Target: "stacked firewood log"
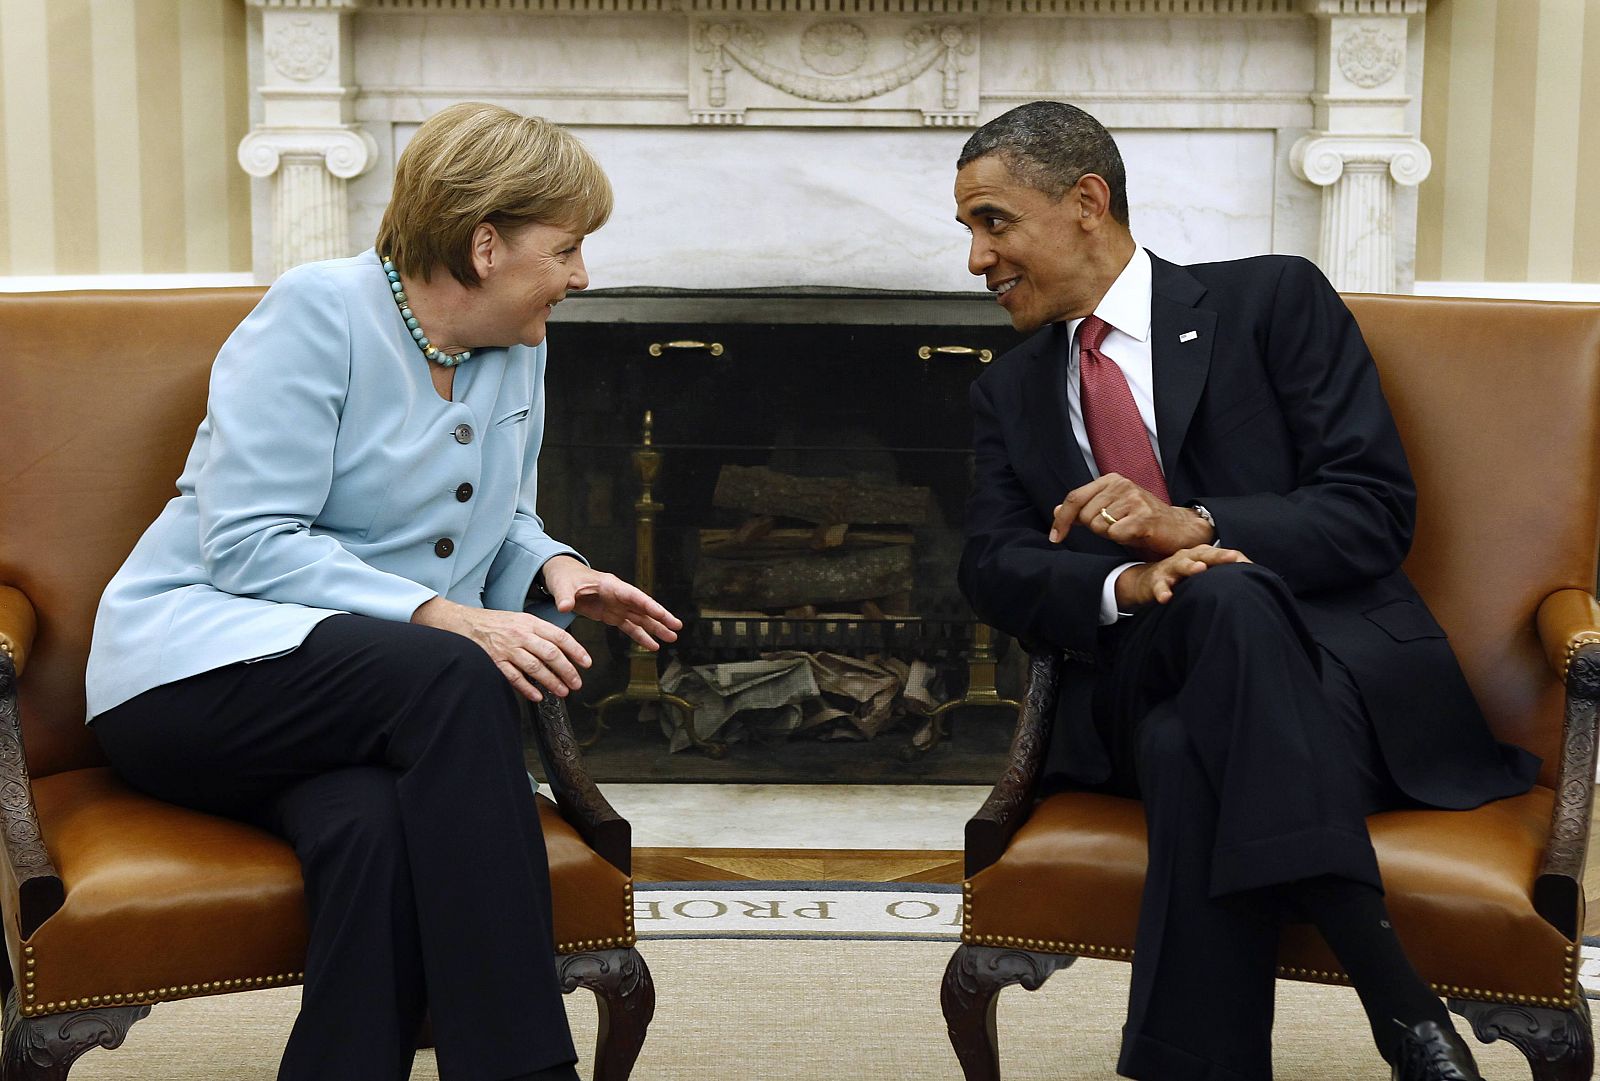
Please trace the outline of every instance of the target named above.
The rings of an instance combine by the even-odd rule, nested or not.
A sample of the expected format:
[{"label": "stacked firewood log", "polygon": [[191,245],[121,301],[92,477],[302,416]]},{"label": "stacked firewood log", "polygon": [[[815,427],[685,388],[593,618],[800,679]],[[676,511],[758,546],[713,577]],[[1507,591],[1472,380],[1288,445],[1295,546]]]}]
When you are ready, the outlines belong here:
[{"label": "stacked firewood log", "polygon": [[747,515],[735,529],[702,529],[692,595],[703,614],[757,613],[811,618],[823,615],[877,618],[910,614],[914,567],[912,527],[927,522],[930,504],[929,488],[891,483],[875,477],[798,477],[762,467],[724,465],[713,496],[714,506]]}]

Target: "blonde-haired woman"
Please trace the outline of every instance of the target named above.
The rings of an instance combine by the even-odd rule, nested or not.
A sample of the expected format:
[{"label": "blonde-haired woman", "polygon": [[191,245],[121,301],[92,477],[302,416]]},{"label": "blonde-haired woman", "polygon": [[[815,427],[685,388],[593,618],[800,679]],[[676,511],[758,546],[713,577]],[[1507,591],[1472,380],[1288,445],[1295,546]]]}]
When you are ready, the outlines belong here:
[{"label": "blonde-haired woman", "polygon": [[[431,117],[402,154],[375,251],[288,271],[221,348],[213,370],[208,409],[172,499],[107,588],[98,613],[87,677],[90,720],[113,766],[134,786],[165,800],[258,823],[293,842],[304,869],[311,927],[301,1012],[280,1066],[284,1081],[407,1078],[423,1011],[430,1011],[441,1076],[466,1081],[575,1078],[574,1052],[555,975],[547,860],[520,742],[518,698],[575,691],[590,657],[564,627],[574,612],[618,626],[647,648],[673,639],[681,623],[651,598],[547,536],[535,511],[536,462],[542,432],[546,321],[554,304],[587,284],[581,241],[609,217],[612,194],[604,173],[576,139],[550,123],[483,104],[463,104]],[[548,602],[523,612],[530,590]]]}]

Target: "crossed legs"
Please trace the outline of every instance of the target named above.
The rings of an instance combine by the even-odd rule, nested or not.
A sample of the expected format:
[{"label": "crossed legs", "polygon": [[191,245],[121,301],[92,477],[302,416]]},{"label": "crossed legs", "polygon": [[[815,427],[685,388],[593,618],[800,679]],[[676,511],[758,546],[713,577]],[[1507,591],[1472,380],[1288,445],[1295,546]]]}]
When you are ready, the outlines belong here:
[{"label": "crossed legs", "polygon": [[[1143,798],[1149,835],[1149,863],[1137,932],[1128,1017],[1118,1071],[1130,1077],[1178,1081],[1260,1081],[1271,1076],[1270,1040],[1277,945],[1284,903],[1356,896],[1382,910],[1381,884],[1364,817],[1402,799],[1388,778],[1348,672],[1316,646],[1302,624],[1289,591],[1276,576],[1254,565],[1217,566],[1181,584],[1170,604],[1143,611],[1112,631],[1115,661],[1097,691],[1096,713],[1116,765],[1115,786]],[[1380,1013],[1444,1009],[1414,974],[1391,933],[1376,949],[1402,988],[1365,1004]],[[1371,940],[1360,923],[1344,944]],[[1373,1022],[1380,1036],[1393,1027],[1386,1016]],[[1328,936],[1343,961],[1346,953],[1336,933]]]},{"label": "crossed legs", "polygon": [[292,842],[304,868],[311,928],[302,1010],[280,1068],[283,1080],[405,1078],[422,1012],[430,1012],[442,1075],[472,1081],[569,1076],[575,1058],[556,977],[547,858],[520,745],[520,710],[514,693],[482,650],[460,635],[409,625],[344,614],[324,620],[294,653],[256,663],[232,665],[149,691],[97,718],[94,726],[112,764],[130,784],[161,799],[258,823]]}]

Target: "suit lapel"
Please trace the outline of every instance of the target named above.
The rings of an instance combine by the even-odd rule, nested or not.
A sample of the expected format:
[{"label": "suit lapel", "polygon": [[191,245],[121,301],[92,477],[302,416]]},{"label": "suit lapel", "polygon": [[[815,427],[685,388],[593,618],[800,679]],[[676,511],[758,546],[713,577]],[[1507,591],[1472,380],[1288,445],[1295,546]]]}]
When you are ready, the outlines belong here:
[{"label": "suit lapel", "polygon": [[1182,268],[1152,255],[1151,345],[1156,425],[1164,469],[1169,479],[1177,472],[1179,456],[1191,421],[1207,379],[1215,335],[1217,313],[1194,306],[1205,292],[1205,287]]},{"label": "suit lapel", "polygon": [[1038,347],[1027,360],[1024,389],[1030,430],[1036,443],[1035,455],[1044,465],[1059,488],[1061,495],[1088,482],[1090,478],[1082,453],[1072,432],[1066,389],[1066,324],[1058,323],[1052,326],[1050,333],[1037,337]]}]

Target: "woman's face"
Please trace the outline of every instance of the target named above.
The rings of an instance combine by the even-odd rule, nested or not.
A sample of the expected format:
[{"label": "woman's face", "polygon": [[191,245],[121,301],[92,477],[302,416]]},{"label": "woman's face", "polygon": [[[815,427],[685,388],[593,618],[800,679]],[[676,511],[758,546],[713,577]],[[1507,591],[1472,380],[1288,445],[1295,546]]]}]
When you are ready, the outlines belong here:
[{"label": "woman's face", "polygon": [[545,339],[547,320],[554,305],[572,291],[585,289],[589,282],[580,247],[584,237],[570,228],[534,223],[507,234],[491,228],[492,236],[474,252],[481,281],[480,308],[483,324],[478,331],[484,345],[537,345]]}]

